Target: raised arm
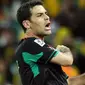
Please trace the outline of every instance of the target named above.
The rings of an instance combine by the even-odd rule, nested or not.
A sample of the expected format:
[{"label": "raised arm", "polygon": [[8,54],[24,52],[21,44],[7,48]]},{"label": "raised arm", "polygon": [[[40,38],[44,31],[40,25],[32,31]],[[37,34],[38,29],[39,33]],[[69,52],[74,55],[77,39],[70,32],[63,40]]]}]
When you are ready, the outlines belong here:
[{"label": "raised arm", "polygon": [[58,54],[51,59],[51,62],[57,64],[61,64],[59,65],[65,66],[72,65],[73,61],[73,56],[69,48],[63,45],[58,45],[56,49],[59,51]]}]

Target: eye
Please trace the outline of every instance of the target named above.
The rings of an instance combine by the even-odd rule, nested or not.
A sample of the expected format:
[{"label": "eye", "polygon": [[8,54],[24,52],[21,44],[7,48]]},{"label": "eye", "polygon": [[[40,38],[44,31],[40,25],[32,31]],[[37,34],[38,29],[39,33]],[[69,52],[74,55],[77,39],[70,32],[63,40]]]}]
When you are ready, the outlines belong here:
[{"label": "eye", "polygon": [[45,12],[46,15],[48,15],[48,12]]},{"label": "eye", "polygon": [[42,13],[40,13],[36,16],[39,17],[43,16],[42,15]]}]

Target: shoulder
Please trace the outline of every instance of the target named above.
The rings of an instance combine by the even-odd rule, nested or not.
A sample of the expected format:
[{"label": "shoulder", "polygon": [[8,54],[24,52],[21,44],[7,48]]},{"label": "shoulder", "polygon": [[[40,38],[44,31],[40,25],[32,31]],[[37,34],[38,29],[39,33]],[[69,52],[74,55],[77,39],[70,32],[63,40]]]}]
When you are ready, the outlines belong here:
[{"label": "shoulder", "polygon": [[36,46],[43,47],[46,43],[42,40],[38,38],[32,37],[30,38],[25,39],[23,40],[19,42],[21,42],[20,45],[23,46]]}]

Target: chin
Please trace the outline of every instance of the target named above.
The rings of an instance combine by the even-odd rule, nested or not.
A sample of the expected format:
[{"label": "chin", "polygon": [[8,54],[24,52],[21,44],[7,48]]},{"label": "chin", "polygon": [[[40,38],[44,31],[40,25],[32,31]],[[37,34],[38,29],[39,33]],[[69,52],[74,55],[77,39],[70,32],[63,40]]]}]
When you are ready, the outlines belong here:
[{"label": "chin", "polygon": [[38,34],[38,36],[42,36],[42,37],[51,35],[52,33],[53,32],[49,31],[47,32],[46,32]]},{"label": "chin", "polygon": [[52,34],[53,33],[49,32],[45,34],[47,35],[47,36]]}]

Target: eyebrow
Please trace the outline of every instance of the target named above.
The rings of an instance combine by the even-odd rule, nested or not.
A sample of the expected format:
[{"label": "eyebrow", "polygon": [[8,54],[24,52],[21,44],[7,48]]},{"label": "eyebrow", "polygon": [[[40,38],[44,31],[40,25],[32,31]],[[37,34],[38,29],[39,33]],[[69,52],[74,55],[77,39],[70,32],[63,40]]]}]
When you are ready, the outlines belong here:
[{"label": "eyebrow", "polygon": [[[40,14],[44,14],[41,12],[40,13],[36,13],[36,15]],[[47,11],[44,13],[49,13]]]}]

